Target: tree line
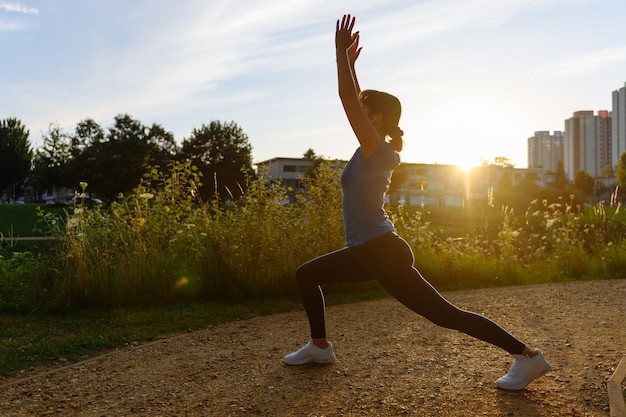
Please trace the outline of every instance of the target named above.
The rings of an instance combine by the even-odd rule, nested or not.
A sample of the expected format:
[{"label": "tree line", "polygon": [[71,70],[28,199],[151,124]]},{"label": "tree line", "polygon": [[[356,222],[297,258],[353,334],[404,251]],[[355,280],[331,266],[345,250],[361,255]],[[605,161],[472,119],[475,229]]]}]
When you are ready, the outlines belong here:
[{"label": "tree line", "polygon": [[52,123],[42,137],[42,145],[34,150],[29,140],[30,132],[18,118],[8,118],[0,121],[0,197],[4,193],[10,201],[22,195],[26,185],[32,187],[36,199],[46,193],[55,193],[63,189],[79,189],[79,183],[87,183],[87,193],[92,197],[96,196],[106,202],[114,201],[120,193],[124,194],[137,186],[150,167],[165,167],[174,162],[188,162],[197,167],[204,178],[200,191],[200,197],[207,201],[217,194],[230,198],[236,198],[242,194],[249,177],[255,175],[252,167],[252,149],[247,136],[235,122],[212,121],[192,130],[191,134],[178,145],[173,134],[157,123],[147,126],[127,114],[118,114],[109,128],[104,128],[90,118],[80,121],[72,132],[65,131],[58,123]]},{"label": "tree line", "polygon": [[[115,116],[112,126],[105,129],[91,118],[80,121],[72,132],[68,132],[56,123],[51,123],[40,147],[34,151],[29,140],[29,130],[16,118],[0,119],[0,197],[4,194],[11,201],[22,195],[25,184],[33,188],[36,199],[47,192],[52,194],[65,189],[79,189],[79,183],[86,183],[88,195],[110,202],[137,186],[149,167],[165,167],[173,162],[188,162],[198,168],[204,179],[199,192],[205,202],[218,195],[226,199],[239,198],[254,175],[252,167],[252,149],[247,136],[235,122],[212,121],[192,130],[191,134],[178,145],[173,134],[157,123],[146,126],[126,113]],[[513,200],[525,201],[530,196],[542,196],[551,190],[540,190],[530,182],[514,187],[506,183],[498,185],[499,198],[509,206]],[[610,190],[598,190],[593,177],[581,170],[575,177],[572,188],[581,192],[580,200],[585,201],[593,192],[610,194]],[[561,162],[555,176],[555,193],[562,193],[569,185]],[[620,156],[616,174],[617,183],[622,187],[626,186],[626,152]],[[404,179],[401,167],[394,174],[391,189],[395,188]],[[309,149],[304,157],[316,160],[313,150]]]}]

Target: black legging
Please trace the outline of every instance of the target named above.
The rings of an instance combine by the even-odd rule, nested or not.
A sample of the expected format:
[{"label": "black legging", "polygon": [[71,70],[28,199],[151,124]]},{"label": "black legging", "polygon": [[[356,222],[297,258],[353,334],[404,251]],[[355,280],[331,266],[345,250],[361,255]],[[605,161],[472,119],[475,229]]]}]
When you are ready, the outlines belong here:
[{"label": "black legging", "polygon": [[303,300],[303,304],[310,324],[312,338],[326,338],[325,321],[325,303],[320,285],[329,283],[377,280],[385,290],[407,307],[439,326],[454,329],[499,347],[512,354],[520,354],[526,346],[492,321],[478,314],[462,310],[450,303],[429,283],[425,280],[413,265],[414,257],[408,243],[394,232],[390,232],[361,246],[347,247],[314,259],[300,266],[295,274]]}]

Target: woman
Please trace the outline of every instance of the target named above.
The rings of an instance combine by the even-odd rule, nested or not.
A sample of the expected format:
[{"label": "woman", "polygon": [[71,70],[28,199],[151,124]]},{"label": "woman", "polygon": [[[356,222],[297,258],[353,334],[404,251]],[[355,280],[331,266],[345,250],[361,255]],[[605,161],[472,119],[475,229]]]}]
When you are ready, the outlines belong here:
[{"label": "woman", "polygon": [[299,365],[307,363],[332,363],[335,359],[333,348],[326,336],[324,299],[320,284],[377,280],[385,290],[410,309],[436,324],[443,327],[457,330],[504,349],[515,358],[509,373],[496,381],[498,387],[510,390],[524,389],[530,382],[552,369],[539,350],[532,349],[508,333],[492,321],[478,314],[461,310],[444,299],[421,275],[413,266],[414,258],[409,245],[394,232],[394,227],[384,210],[384,198],[389,186],[392,172],[400,164],[399,153],[403,148],[402,130],[398,127],[401,111],[400,101],[392,95],[374,90],[360,91],[354,67],[361,50],[359,46],[359,32],[353,33],[355,18],[345,14],[336,27],[336,48],[339,95],[348,119],[360,145],[341,174],[343,219],[347,247],[312,260],[298,267],[296,277],[311,330],[310,340],[303,348],[286,356],[284,360],[287,365]]}]

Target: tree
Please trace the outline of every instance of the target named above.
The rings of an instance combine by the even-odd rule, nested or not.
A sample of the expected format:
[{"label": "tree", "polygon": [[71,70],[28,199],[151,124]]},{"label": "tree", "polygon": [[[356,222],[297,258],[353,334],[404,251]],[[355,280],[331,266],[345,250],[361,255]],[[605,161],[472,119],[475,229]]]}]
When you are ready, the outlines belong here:
[{"label": "tree", "polygon": [[623,152],[620,156],[619,158],[616,177],[617,179],[617,183],[622,187],[626,187],[626,152]]},{"label": "tree", "polygon": [[100,168],[98,155],[103,146],[105,133],[101,126],[92,119],[88,118],[76,124],[75,133],[70,138],[70,153],[72,157],[69,164],[68,170],[69,184],[77,187],[80,182],[84,182],[88,184],[87,191],[90,197],[94,198],[94,190],[98,189],[98,184],[102,182],[103,174]]},{"label": "tree", "polygon": [[176,157],[178,149],[173,133],[166,131],[160,124],[153,124],[148,130],[147,135],[147,139],[149,147],[149,155],[148,162],[150,166],[156,166],[165,167]]},{"label": "tree", "polygon": [[320,155],[317,155],[313,149],[309,148],[303,155],[303,158],[312,161],[311,165],[309,166],[303,176],[308,179],[312,179],[316,178],[318,168],[326,161],[324,157]]},{"label": "tree", "polygon": [[240,197],[246,185],[246,177],[252,175],[252,148],[248,141],[248,137],[235,122],[223,123],[219,121],[212,121],[208,126],[204,124],[198,129],[193,130],[191,136],[183,141],[179,155],[179,159],[190,162],[198,168],[203,175],[204,179],[200,192],[204,199],[209,199],[217,195],[221,196],[226,199]]},{"label": "tree", "polygon": [[72,139],[71,151],[74,158],[71,171],[76,183],[83,181],[87,183],[90,196],[96,195],[107,201],[113,201],[118,194],[130,191],[137,186],[149,167],[158,165],[163,167],[173,160],[176,153],[176,145],[173,134],[156,123],[149,128],[127,114],[120,114],[115,117],[113,126],[105,133],[100,126],[91,119],[87,119],[77,125],[76,132]]},{"label": "tree", "polygon": [[315,152],[312,148],[310,148],[303,154],[303,158],[306,159],[315,159],[317,156]]},{"label": "tree", "polygon": [[494,157],[493,165],[505,167],[514,167],[514,165],[511,161],[511,158],[503,156],[496,156],[498,157]]},{"label": "tree", "polygon": [[589,174],[583,170],[576,172],[574,180],[574,186],[584,192],[585,196],[585,199],[589,197],[592,193],[594,189],[595,185],[595,179]]},{"label": "tree", "polygon": [[8,118],[0,121],[0,192],[5,191],[10,201],[16,198],[16,187],[23,183],[30,171],[33,154],[29,140],[29,132],[21,122],[15,118]]},{"label": "tree", "polygon": [[513,206],[513,201],[515,196],[515,192],[510,174],[506,172],[502,172],[499,178],[497,187],[493,193],[493,201],[490,202],[499,209],[502,207],[509,207]]},{"label": "tree", "polygon": [[555,174],[555,182],[554,184],[555,188],[560,188],[558,189],[565,188],[566,184],[568,183],[564,168],[564,164],[562,160],[560,160],[558,164],[556,173]]},{"label": "tree", "polygon": [[36,151],[33,161],[33,168],[30,175],[30,182],[38,193],[42,193],[46,191],[54,192],[58,201],[59,197],[57,193],[59,189],[69,185],[70,181],[69,175],[69,171],[71,156],[71,139],[61,128],[57,123],[51,123],[48,129],[48,133],[43,136],[43,144],[41,148]]}]

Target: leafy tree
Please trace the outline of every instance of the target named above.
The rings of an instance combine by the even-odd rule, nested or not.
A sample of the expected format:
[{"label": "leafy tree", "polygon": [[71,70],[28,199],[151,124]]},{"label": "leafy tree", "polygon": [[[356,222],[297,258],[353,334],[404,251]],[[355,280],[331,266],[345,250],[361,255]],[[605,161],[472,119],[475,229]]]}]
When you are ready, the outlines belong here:
[{"label": "leafy tree", "polygon": [[312,161],[312,164],[309,166],[303,176],[308,179],[314,179],[318,173],[318,167],[327,161],[322,155],[317,155],[313,149],[309,148],[303,155],[303,158]]},{"label": "leafy tree", "polygon": [[306,159],[315,159],[317,156],[315,152],[312,148],[310,148],[303,154],[303,158]]},{"label": "leafy tree", "polygon": [[595,182],[594,178],[589,174],[582,169],[575,174],[574,182],[574,186],[584,192],[586,198],[590,196],[594,190]]},{"label": "leafy tree", "polygon": [[68,169],[69,185],[77,187],[80,182],[85,182],[88,184],[87,191],[92,198],[94,195],[94,190],[98,189],[98,184],[102,182],[103,174],[100,168],[98,155],[103,147],[105,133],[101,126],[92,119],[88,118],[76,124],[75,133],[71,137],[70,152],[72,156]]},{"label": "leafy tree", "polygon": [[35,156],[33,160],[33,167],[30,177],[30,182],[38,193],[42,193],[46,191],[54,192],[58,201],[58,190],[70,184],[69,171],[71,156],[71,138],[61,128],[57,123],[51,123],[48,129],[48,133],[43,136],[43,146],[35,152]]},{"label": "leafy tree", "polygon": [[105,133],[99,125],[91,119],[87,119],[77,125],[76,132],[72,139],[71,151],[74,157],[73,166],[71,171],[76,183],[83,181],[88,183],[88,191],[91,195],[95,194],[107,201],[113,201],[118,194],[128,192],[138,185],[142,177],[147,171],[148,167],[157,165],[164,166],[173,160],[176,153],[176,145],[173,134],[157,124],[147,127],[127,114],[120,114],[114,118],[114,124]]},{"label": "leafy tree", "polygon": [[8,118],[0,121],[0,190],[6,191],[7,196],[10,200],[15,198],[15,190],[27,177],[30,171],[33,154],[29,140],[29,132],[21,122],[15,118]]},{"label": "leafy tree", "polygon": [[149,152],[148,163],[151,166],[157,166],[164,167],[174,160],[177,154],[178,148],[173,133],[166,131],[160,124],[154,124],[147,130],[147,139]]},{"label": "leafy tree", "polygon": [[506,206],[510,206],[513,202],[511,200],[515,193],[512,180],[510,174],[506,172],[503,172],[499,179],[498,184],[494,193],[494,203],[496,207]]},{"label": "leafy tree", "polygon": [[623,152],[620,156],[618,163],[616,178],[617,176],[617,183],[622,187],[626,187],[626,152]]},{"label": "leafy tree", "polygon": [[237,198],[243,193],[247,178],[252,172],[252,148],[248,141],[248,137],[235,122],[225,123],[218,121],[212,121],[208,126],[204,124],[198,129],[193,130],[191,136],[183,141],[179,154],[180,160],[189,161],[199,169],[204,178],[203,184],[200,190],[201,196],[206,200],[218,195],[226,199],[231,198]]},{"label": "leafy tree", "polygon": [[562,160],[560,160],[558,164],[557,169],[555,176],[555,182],[554,184],[555,188],[560,188],[558,189],[565,188],[566,184],[568,183],[566,174],[564,168],[564,164]]},{"label": "leafy tree", "polygon": [[511,162],[511,158],[503,156],[496,156],[498,157],[494,157],[493,164],[493,165],[505,167],[512,167],[515,165]]}]

